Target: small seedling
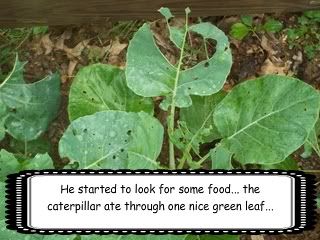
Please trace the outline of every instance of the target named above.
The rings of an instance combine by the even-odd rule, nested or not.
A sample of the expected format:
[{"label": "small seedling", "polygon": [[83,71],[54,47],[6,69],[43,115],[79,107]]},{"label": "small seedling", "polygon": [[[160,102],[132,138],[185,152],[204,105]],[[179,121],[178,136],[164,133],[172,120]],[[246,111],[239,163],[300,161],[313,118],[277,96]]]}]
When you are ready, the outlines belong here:
[{"label": "small seedling", "polygon": [[283,24],[279,21],[272,18],[268,18],[264,24],[255,24],[252,16],[241,16],[241,22],[236,23],[232,25],[231,29],[230,34],[232,37],[238,40],[242,40],[243,39],[251,34],[259,38],[258,34],[262,32],[272,33],[276,33],[280,31],[283,27]]},{"label": "small seedling", "polygon": [[305,54],[309,60],[313,59],[320,50],[320,34],[319,30],[320,22],[320,11],[306,11],[303,15],[299,17],[296,27],[287,29],[287,34],[289,46],[290,49],[297,48],[302,48]]}]

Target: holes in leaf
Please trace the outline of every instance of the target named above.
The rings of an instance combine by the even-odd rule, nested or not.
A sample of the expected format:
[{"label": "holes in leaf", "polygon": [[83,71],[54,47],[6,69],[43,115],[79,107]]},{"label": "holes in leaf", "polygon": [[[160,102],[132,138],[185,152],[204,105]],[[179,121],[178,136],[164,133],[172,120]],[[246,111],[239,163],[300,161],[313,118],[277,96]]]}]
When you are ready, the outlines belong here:
[{"label": "holes in leaf", "polygon": [[91,101],[94,102],[95,101],[94,98],[91,98]]},{"label": "holes in leaf", "polygon": [[17,113],[17,112],[16,108],[12,108],[11,110],[10,108],[10,112]]},{"label": "holes in leaf", "polygon": [[205,68],[208,68],[210,64],[208,63],[210,62],[206,62],[204,65]]},{"label": "holes in leaf", "polygon": [[128,130],[127,133],[128,137],[129,136],[132,134],[132,130]]},{"label": "holes in leaf", "polygon": [[124,152],[124,149],[120,149],[121,152]]},{"label": "holes in leaf", "polygon": [[116,159],[116,156],[114,155],[113,154],[112,159]]},{"label": "holes in leaf", "polygon": [[85,91],[83,91],[83,94],[87,94],[87,92]]},{"label": "holes in leaf", "polygon": [[82,131],[85,133],[87,133],[88,130],[86,128]]}]

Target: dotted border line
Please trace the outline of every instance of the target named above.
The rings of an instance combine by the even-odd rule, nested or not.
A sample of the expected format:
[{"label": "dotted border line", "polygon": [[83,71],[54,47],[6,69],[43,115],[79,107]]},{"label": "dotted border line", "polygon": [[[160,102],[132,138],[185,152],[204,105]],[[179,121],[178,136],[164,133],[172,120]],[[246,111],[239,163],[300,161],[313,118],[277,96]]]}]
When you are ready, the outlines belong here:
[{"label": "dotted border line", "polygon": [[[16,227],[19,232],[26,233],[53,234],[122,234],[211,234],[222,234],[226,233],[233,234],[279,234],[301,232],[307,225],[307,199],[306,195],[307,181],[306,177],[301,172],[281,171],[233,171],[204,171],[200,170],[180,171],[175,171],[157,170],[153,171],[145,170],[107,170],[103,171],[99,170],[94,171],[90,170],[82,171],[71,171],[73,170],[65,171],[46,170],[42,171],[24,171],[16,177]],[[48,230],[34,229],[23,226],[22,219],[22,181],[26,178],[37,175],[93,175],[91,174],[98,175],[143,175],[219,175],[281,175],[292,176],[296,178],[300,178],[301,187],[300,190],[300,226],[295,226],[294,228],[279,230],[139,230],[63,230]]]}]

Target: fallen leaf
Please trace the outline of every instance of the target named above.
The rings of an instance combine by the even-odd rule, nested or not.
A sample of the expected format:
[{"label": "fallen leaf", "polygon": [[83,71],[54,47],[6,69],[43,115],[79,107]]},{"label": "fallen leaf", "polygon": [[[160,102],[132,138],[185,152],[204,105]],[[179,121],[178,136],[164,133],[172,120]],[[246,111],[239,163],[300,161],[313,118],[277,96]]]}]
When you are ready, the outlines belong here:
[{"label": "fallen leaf", "polygon": [[44,35],[41,39],[41,44],[42,46],[45,50],[45,55],[47,55],[51,53],[53,49],[54,45],[52,41],[51,41],[49,36],[51,35],[49,34]]},{"label": "fallen leaf", "polygon": [[292,75],[290,72],[289,74],[290,64],[289,62],[284,63],[283,66],[278,66],[272,62],[269,58],[267,58],[261,68],[260,75],[274,74],[285,75]]},{"label": "fallen leaf", "polygon": [[122,45],[117,37],[116,40],[112,41],[109,51],[109,54],[112,56],[116,56],[120,54],[127,46],[129,44],[123,43]]},{"label": "fallen leaf", "polygon": [[264,239],[263,235],[252,235],[251,238],[251,240],[264,240]]},{"label": "fallen leaf", "polygon": [[275,55],[278,52],[274,50],[270,42],[267,38],[267,37],[263,35],[261,38],[261,47],[267,52],[269,56]]},{"label": "fallen leaf", "polygon": [[65,46],[63,50],[65,51],[69,59],[79,58],[81,56],[82,52],[88,45],[91,40],[89,38],[88,40],[84,40],[79,43],[73,48],[69,48]]},{"label": "fallen leaf", "polygon": [[66,30],[66,32],[65,30],[61,36],[60,36],[55,44],[55,49],[59,50],[63,50],[64,48],[64,41],[71,38],[72,32],[70,30]]},{"label": "fallen leaf", "polygon": [[68,71],[67,71],[69,79],[70,78],[74,77],[73,76],[73,73],[78,63],[78,61],[70,61],[68,67]]}]

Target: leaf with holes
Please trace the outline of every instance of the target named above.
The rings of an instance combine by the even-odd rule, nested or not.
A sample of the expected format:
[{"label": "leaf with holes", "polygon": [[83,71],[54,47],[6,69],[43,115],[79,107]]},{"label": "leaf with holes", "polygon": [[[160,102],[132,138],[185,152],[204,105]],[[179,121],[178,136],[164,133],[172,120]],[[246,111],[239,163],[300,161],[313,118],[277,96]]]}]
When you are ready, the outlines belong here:
[{"label": "leaf with holes", "polygon": [[151,98],[144,98],[136,95],[127,87],[125,77],[124,71],[118,68],[109,65],[101,64],[94,64],[84,68],[79,71],[73,82],[70,90],[68,110],[70,120],[74,120],[80,117],[101,111],[110,110],[117,110],[133,112],[137,112],[144,111],[153,115],[153,103]]},{"label": "leaf with holes", "polygon": [[[165,96],[164,100],[161,104],[162,109],[168,110],[169,106],[176,107],[188,107],[192,105],[191,95],[203,96],[207,96],[217,92],[222,88],[230,71],[232,60],[231,52],[227,36],[223,32],[213,25],[209,23],[202,23],[190,26],[186,25],[183,34],[183,41],[181,45],[180,58],[177,66],[173,66],[162,53],[156,44],[151,30],[149,24],[146,23],[139,29],[130,42],[128,49],[127,58],[126,76],[128,87],[140,96],[149,97]],[[182,68],[182,61],[185,56],[185,48],[188,32],[193,32],[200,35],[206,40],[216,40],[215,54],[209,60],[198,63],[195,67],[184,70]],[[180,45],[176,39],[175,42],[179,47]]]},{"label": "leaf with holes", "polygon": [[23,141],[27,141],[35,139],[46,130],[49,124],[56,116],[60,103],[60,80],[58,75],[56,74],[51,75],[38,82],[31,84],[25,84],[23,80],[23,68],[24,64],[20,62],[16,59],[15,65],[12,71],[0,85],[0,105],[6,106],[5,115],[3,112],[3,107],[1,108],[0,117],[0,135],[3,135],[3,128],[5,128],[7,132],[15,138]]},{"label": "leaf with holes", "polygon": [[117,169],[136,169],[140,168],[151,169],[159,168],[159,164],[156,160],[161,150],[163,138],[163,128],[159,121],[148,114],[143,112],[137,113],[130,113],[119,111],[105,111],[79,118],[71,123],[71,124],[64,134],[59,144],[59,148],[60,156],[69,158],[72,162],[79,162],[79,168],[98,169],[104,168]]},{"label": "leaf with holes", "polygon": [[221,144],[233,154],[236,160],[243,164],[273,164],[281,162],[302,145],[303,145],[318,119],[320,99],[320,95],[315,89],[301,81],[293,78],[282,76],[273,76],[271,75],[243,83],[234,88],[221,102],[217,107],[214,113],[213,118],[216,126],[223,138]]}]

